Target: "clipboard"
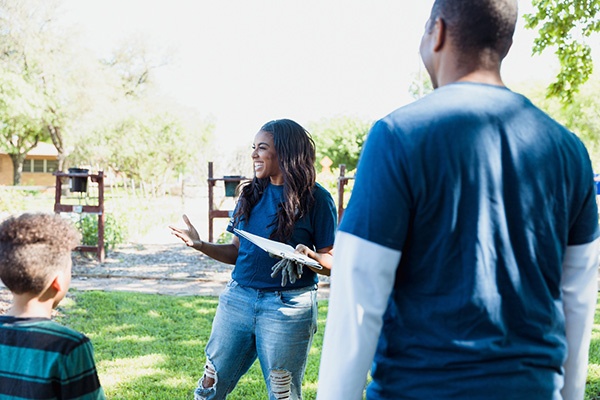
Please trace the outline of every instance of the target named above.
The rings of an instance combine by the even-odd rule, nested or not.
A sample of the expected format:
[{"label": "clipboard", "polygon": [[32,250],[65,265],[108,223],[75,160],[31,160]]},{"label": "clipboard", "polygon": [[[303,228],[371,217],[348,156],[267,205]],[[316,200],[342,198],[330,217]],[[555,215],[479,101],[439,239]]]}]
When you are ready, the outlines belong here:
[{"label": "clipboard", "polygon": [[234,232],[238,234],[270,254],[279,257],[293,260],[309,266],[315,269],[320,270],[324,268],[315,260],[303,254],[295,253],[295,249],[291,246],[284,243],[279,242],[264,238],[236,228],[234,228]]}]

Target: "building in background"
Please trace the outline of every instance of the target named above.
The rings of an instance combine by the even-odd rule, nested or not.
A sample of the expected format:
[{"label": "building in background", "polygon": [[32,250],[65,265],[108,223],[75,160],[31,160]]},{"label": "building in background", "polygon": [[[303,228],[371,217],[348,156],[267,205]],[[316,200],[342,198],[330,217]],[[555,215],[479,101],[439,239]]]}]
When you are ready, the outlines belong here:
[{"label": "building in background", "polygon": [[[28,153],[23,166],[23,170],[21,178],[21,185],[26,186],[55,186],[55,177],[51,174],[56,171],[58,167],[58,153],[54,145],[47,143],[40,142],[37,146]],[[13,185],[13,165],[9,155],[0,151],[0,185]]]}]

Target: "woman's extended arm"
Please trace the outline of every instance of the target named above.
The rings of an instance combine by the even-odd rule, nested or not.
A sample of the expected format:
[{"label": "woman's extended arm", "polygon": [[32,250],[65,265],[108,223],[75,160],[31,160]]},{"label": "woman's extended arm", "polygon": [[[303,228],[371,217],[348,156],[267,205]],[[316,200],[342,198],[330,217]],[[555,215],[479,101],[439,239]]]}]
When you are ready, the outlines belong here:
[{"label": "woman's extended arm", "polygon": [[[316,273],[328,276],[331,274],[331,270],[333,262],[333,245],[325,248],[319,249],[315,252],[306,246],[302,244],[298,244],[295,249],[297,253],[303,254],[315,260],[325,268],[321,270],[310,268]],[[307,265],[307,267],[311,267]]]},{"label": "woman's extended arm", "polygon": [[188,218],[184,213],[183,219],[187,226],[187,229],[183,229],[173,226],[169,226],[173,235],[181,239],[187,246],[195,249],[218,261],[230,264],[235,264],[238,255],[239,245],[239,239],[235,235],[231,244],[215,244],[202,241],[197,231]]}]

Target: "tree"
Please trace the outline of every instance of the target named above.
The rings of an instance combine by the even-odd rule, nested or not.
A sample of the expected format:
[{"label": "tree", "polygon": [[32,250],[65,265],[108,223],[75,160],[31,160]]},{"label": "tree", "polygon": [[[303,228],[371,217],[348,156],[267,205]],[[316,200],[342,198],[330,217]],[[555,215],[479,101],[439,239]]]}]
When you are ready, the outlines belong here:
[{"label": "tree", "polygon": [[330,158],[333,162],[334,168],[344,163],[349,171],[356,168],[361,150],[372,122],[350,117],[339,117],[321,121],[315,124],[311,124],[311,132],[316,145],[317,161],[317,165],[326,156]]},{"label": "tree", "polygon": [[17,75],[43,96],[43,108],[38,116],[47,131],[47,135],[58,151],[58,167],[61,171],[67,154],[65,135],[71,122],[85,111],[81,106],[87,103],[80,98],[84,96],[91,96],[92,92],[87,84],[89,74],[82,74],[84,61],[88,54],[76,45],[72,39],[74,35],[58,23],[59,1],[21,0],[0,0],[0,65],[3,71],[9,71]]},{"label": "tree", "polygon": [[420,69],[418,73],[413,74],[413,79],[410,85],[408,90],[412,97],[417,100],[432,92],[434,90],[433,85],[429,76],[427,73],[423,74]]},{"label": "tree", "polygon": [[590,45],[586,42],[593,33],[600,32],[600,0],[533,0],[532,4],[536,9],[534,13],[525,15],[527,29],[534,29],[540,26],[533,50],[534,54],[542,53],[545,49],[553,47],[560,62],[560,70],[555,81],[548,88],[547,95],[557,97],[565,104],[570,103],[574,95],[589,78],[593,71],[593,65]]},{"label": "tree", "polygon": [[23,79],[20,75],[4,70],[0,72],[0,139],[0,148],[7,152],[11,159],[13,166],[13,185],[20,185],[24,161],[27,153],[37,145],[40,140],[48,139],[48,135],[42,123],[41,116],[44,108],[43,97],[33,86]]},{"label": "tree", "polygon": [[43,121],[53,143],[58,152],[58,170],[64,170],[64,164],[69,154],[69,150],[72,145],[73,129],[77,120],[87,113],[93,112],[97,103],[103,101],[99,98],[105,95],[103,88],[110,80],[108,74],[104,72],[98,60],[75,46],[65,46],[59,55],[54,54],[56,58],[54,62],[50,62],[52,55],[48,55],[48,59],[41,69],[40,87],[44,95],[46,106],[44,110]]},{"label": "tree", "polygon": [[212,125],[186,119],[186,109],[179,112],[172,110],[165,104],[130,98],[120,100],[103,118],[96,119],[94,127],[90,125],[80,137],[73,151],[71,159],[85,165],[101,165],[103,169],[110,171],[124,178],[133,179],[143,185],[147,193],[154,194],[164,193],[168,182],[194,168],[198,163],[198,159],[212,129]]},{"label": "tree", "polygon": [[154,70],[168,64],[169,58],[166,52],[162,54],[154,48],[143,37],[133,36],[122,42],[103,63],[110,67],[120,78],[123,92],[126,96],[143,97],[149,94],[147,89],[152,86],[153,82],[152,75]]}]

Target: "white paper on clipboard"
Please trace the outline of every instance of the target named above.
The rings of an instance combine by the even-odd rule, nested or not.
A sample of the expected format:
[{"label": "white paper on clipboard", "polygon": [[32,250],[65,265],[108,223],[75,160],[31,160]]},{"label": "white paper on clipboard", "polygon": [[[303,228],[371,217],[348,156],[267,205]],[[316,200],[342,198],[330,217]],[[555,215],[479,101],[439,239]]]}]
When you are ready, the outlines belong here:
[{"label": "white paper on clipboard", "polygon": [[323,268],[319,263],[303,254],[295,253],[293,247],[284,243],[278,242],[255,235],[245,231],[234,228],[234,232],[238,234],[272,255],[279,257],[293,260],[319,270]]}]

